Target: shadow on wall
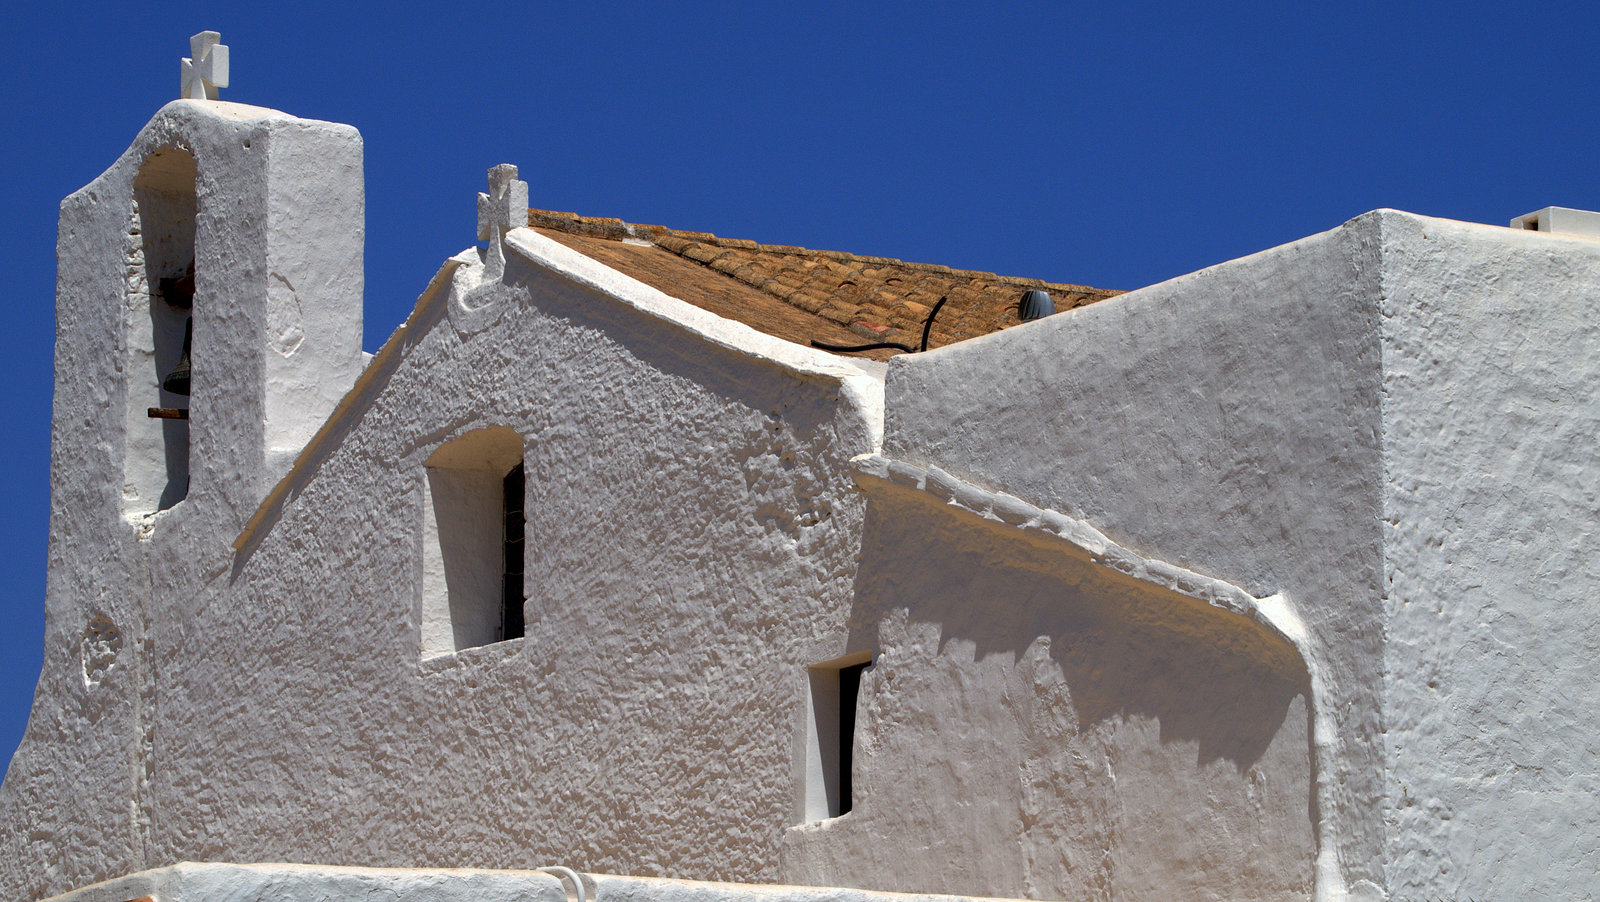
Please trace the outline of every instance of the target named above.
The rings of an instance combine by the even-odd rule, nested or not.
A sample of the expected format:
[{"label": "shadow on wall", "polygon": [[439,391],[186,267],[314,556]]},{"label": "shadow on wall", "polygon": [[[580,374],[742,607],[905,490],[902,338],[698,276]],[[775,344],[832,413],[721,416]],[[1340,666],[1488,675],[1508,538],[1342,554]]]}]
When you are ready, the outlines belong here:
[{"label": "shadow on wall", "polygon": [[1104,566],[1067,557],[1065,543],[1042,547],[1018,531],[935,502],[906,498],[869,505],[849,647],[884,648],[880,626],[900,608],[911,622],[938,625],[938,654],[949,654],[954,643],[970,646],[970,657],[980,660],[999,654],[1015,666],[1041,637],[1049,640],[1050,655],[1072,691],[1073,710],[1080,730],[1107,719],[1146,716],[1160,720],[1162,742],[1196,741],[1199,764],[1225,760],[1242,772],[1257,763],[1284,726],[1290,703],[1308,694],[1306,674],[1295,649],[1252,622],[1131,578]]},{"label": "shadow on wall", "polygon": [[952,508],[919,492],[889,487],[874,490],[867,514],[849,647],[878,649],[878,661],[863,679],[856,742],[856,810],[810,839],[796,837],[795,876],[815,881],[844,848],[872,846],[873,867],[894,867],[895,859],[965,863],[907,871],[897,889],[1063,898],[1213,892],[1239,898],[1294,896],[1312,890],[1315,818],[1306,671],[1292,647],[1252,622],[1098,565],[1071,547]]}]

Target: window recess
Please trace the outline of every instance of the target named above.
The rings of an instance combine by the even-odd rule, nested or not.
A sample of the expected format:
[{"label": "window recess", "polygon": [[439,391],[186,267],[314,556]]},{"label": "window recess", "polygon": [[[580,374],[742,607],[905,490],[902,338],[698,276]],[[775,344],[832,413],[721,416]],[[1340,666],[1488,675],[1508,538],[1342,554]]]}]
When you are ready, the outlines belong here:
[{"label": "window recess", "polygon": [[862,674],[873,666],[871,652],[860,652],[808,668],[809,698],[802,808],[805,822],[840,816],[852,810],[854,801],[853,786],[854,753],[858,703]]},{"label": "window recess", "polygon": [[420,653],[425,659],[523,636],[526,590],[524,568],[525,537],[523,444],[520,436],[508,427],[497,426],[474,430],[440,447],[427,461],[422,497],[422,561],[420,611]]}]

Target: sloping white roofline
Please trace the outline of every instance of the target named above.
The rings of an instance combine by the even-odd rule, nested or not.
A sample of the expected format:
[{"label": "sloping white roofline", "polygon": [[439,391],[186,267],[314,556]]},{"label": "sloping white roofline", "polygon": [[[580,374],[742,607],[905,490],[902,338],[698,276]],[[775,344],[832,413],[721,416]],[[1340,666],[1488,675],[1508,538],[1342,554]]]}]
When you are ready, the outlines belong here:
[{"label": "sloping white roofline", "polygon": [[[798,376],[838,382],[844,403],[862,419],[874,451],[881,447],[884,417],[884,367],[874,362],[853,360],[777,338],[669,295],[525,227],[506,233],[505,246],[533,265],[602,294],[616,302],[715,345]],[[477,256],[473,248],[446,260],[423,291],[409,316],[389,337],[333,411],[264,498],[231,545],[237,554],[251,547],[267,531],[288,498],[306,484],[315,465],[334,448],[346,425],[372,402],[404,358],[412,337],[442,320],[454,272]]]}]

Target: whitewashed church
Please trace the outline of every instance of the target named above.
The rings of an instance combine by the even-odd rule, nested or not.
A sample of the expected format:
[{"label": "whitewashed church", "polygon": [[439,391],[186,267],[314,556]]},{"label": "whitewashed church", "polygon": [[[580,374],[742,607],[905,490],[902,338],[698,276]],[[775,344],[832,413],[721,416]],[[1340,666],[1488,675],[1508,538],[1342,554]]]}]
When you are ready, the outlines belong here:
[{"label": "whitewashed church", "polygon": [[1126,294],[529,209],[528,186],[498,165],[478,203],[479,246],[448,258],[381,351],[362,354],[362,140],[354,128],[215,99],[227,80],[227,46],[197,35],[182,98],[160,109],[118,161],[60,206],[45,662],[26,734],[0,789],[0,897],[101,902],[425,900],[429,902],[888,902],[887,893],[1068,900],[1589,899],[1600,892],[1600,215],[1550,208],[1499,228],[1377,210],[1307,239]]}]

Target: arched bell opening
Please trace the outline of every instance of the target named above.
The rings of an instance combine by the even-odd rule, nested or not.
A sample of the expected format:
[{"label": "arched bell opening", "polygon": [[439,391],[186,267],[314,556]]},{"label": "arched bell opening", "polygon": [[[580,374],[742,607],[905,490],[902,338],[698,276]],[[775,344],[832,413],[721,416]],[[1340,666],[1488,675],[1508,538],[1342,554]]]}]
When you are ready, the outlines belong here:
[{"label": "arched bell opening", "polygon": [[187,497],[190,470],[189,371],[195,289],[196,164],[192,155],[179,147],[161,147],[146,160],[135,180],[128,238],[127,281],[127,418],[124,492],[126,513],[137,516],[171,508]]}]

